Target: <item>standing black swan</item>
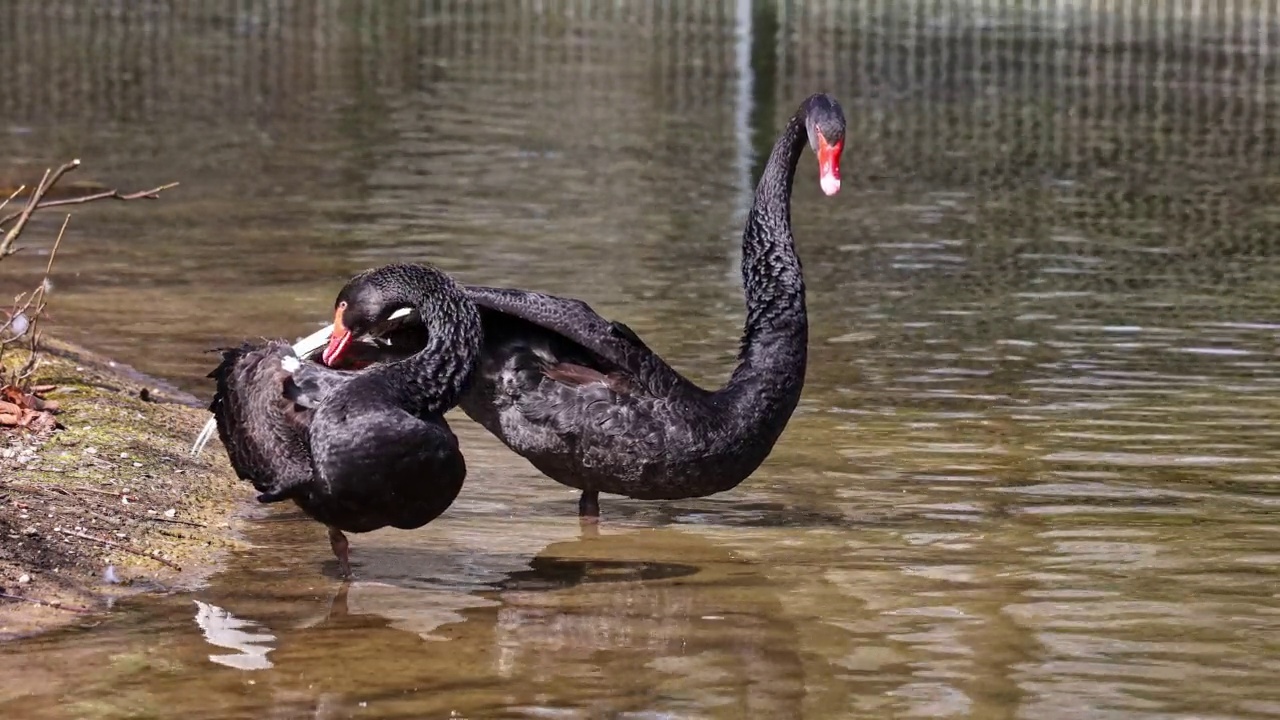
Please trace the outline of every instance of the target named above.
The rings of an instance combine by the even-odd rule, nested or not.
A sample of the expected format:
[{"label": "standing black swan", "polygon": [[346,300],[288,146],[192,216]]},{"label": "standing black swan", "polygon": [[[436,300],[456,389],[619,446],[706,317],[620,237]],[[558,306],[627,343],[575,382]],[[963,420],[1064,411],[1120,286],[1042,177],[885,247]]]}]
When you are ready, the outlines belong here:
[{"label": "standing black swan", "polygon": [[[423,321],[416,352],[408,354],[386,347],[366,358],[381,363],[359,371],[338,370],[300,359],[284,341],[224,350],[222,363],[209,375],[218,382],[211,406],[218,434],[238,475],[252,482],[262,503],[292,500],[308,515],[328,526],[330,541],[343,575],[349,577],[348,545],[344,532],[367,532],[388,526],[411,530],[432,521],[449,507],[463,486],[466,470],[458,442],[442,415],[456,404],[474,371],[481,348],[481,323],[477,308],[450,277],[430,266],[391,265],[364,272],[351,279],[337,297],[333,333],[322,359],[329,365],[352,352],[351,335],[389,336],[382,328],[412,309]],[[194,449],[198,453],[209,435],[205,432]]]}]

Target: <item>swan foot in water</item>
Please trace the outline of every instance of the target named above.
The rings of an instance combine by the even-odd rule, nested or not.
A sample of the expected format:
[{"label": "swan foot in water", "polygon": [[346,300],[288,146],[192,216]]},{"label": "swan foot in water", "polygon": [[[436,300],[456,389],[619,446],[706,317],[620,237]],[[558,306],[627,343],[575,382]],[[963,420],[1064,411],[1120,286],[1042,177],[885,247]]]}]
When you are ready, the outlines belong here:
[{"label": "swan foot in water", "polygon": [[582,523],[598,523],[600,514],[599,505],[599,491],[583,491],[579,501],[579,515]]},{"label": "swan foot in water", "polygon": [[338,560],[339,566],[339,572],[342,578],[346,579],[350,579],[351,575],[351,570],[349,560],[349,542],[342,531],[333,527],[329,527],[329,537],[332,549]]}]

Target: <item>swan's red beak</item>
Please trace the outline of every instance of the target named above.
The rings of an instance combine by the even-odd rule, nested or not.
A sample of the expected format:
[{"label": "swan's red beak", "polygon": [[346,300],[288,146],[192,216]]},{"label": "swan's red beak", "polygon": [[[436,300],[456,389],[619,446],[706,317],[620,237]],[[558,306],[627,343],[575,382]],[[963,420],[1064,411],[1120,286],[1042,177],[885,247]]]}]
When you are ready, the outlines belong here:
[{"label": "swan's red beak", "polygon": [[840,160],[843,147],[843,139],[833,144],[829,144],[819,131],[817,153],[820,175],[820,184],[824,193],[829,196],[836,194],[840,188]]},{"label": "swan's red beak", "polygon": [[324,365],[331,366],[340,359],[352,340],[351,330],[346,329],[342,321],[342,315],[346,306],[345,302],[339,304],[335,312],[333,327],[328,343],[322,355],[321,360]]}]

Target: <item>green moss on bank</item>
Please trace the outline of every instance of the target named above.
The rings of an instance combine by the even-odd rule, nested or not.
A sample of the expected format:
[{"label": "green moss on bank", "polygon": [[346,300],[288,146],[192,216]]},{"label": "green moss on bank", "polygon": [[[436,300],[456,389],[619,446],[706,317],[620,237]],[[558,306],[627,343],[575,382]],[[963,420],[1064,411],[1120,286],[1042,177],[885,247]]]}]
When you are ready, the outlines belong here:
[{"label": "green moss on bank", "polygon": [[[37,383],[59,386],[45,397],[61,404],[58,420],[64,428],[42,438],[16,431],[0,431],[0,589],[25,600],[0,599],[0,636],[22,635],[85,618],[72,609],[101,610],[107,597],[127,590],[196,585],[209,573],[221,554],[234,545],[233,518],[251,496],[251,487],[238,481],[221,451],[212,448],[197,458],[189,456],[190,445],[209,415],[193,399],[115,363],[69,344],[49,341],[36,377]],[[10,352],[5,365],[26,359]]]}]

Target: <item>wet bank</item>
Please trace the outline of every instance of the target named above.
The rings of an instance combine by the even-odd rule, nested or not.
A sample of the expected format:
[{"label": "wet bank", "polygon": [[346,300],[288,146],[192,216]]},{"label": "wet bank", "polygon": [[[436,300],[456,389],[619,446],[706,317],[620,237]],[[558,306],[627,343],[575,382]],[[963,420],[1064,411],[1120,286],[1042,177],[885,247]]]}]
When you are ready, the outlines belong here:
[{"label": "wet bank", "polygon": [[[96,623],[122,594],[194,587],[209,575],[223,553],[237,544],[234,533],[236,516],[252,496],[220,454],[210,452],[194,459],[189,453],[190,442],[208,416],[195,397],[78,346],[47,339],[35,378],[36,384],[57,386],[46,397],[57,402],[59,428],[48,433],[0,429],[0,618],[0,639],[28,635],[62,625]],[[10,351],[4,362],[24,362],[23,353]]]}]

